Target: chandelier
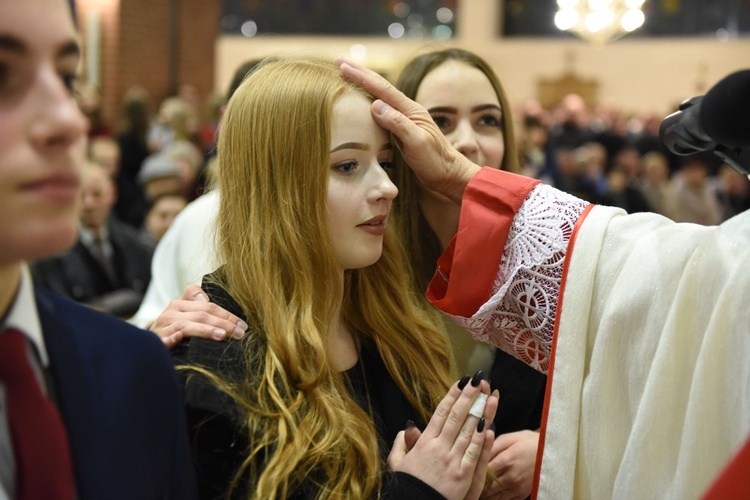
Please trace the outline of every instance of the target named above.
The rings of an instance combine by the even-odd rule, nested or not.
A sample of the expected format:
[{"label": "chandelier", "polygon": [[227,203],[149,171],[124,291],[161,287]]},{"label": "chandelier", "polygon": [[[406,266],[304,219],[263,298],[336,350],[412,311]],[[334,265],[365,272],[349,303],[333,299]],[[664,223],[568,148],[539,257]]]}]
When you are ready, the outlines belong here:
[{"label": "chandelier", "polygon": [[554,21],[559,30],[569,31],[598,47],[602,46],[633,31],[643,25],[645,18],[641,8],[645,0],[557,0],[558,8]]}]

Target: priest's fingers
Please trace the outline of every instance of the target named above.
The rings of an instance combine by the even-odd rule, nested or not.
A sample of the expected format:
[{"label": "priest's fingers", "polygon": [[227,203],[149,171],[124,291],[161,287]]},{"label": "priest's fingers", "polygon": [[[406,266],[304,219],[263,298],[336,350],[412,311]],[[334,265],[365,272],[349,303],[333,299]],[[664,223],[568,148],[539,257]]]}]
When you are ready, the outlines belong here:
[{"label": "priest's fingers", "polygon": [[358,84],[378,98],[372,105],[373,116],[377,123],[392,133],[407,163],[424,185],[448,197],[456,203],[460,204],[464,189],[473,175],[480,169],[457,151],[439,129],[426,109],[403,94],[381,76],[374,72],[357,64],[340,58],[336,61],[344,78]]}]

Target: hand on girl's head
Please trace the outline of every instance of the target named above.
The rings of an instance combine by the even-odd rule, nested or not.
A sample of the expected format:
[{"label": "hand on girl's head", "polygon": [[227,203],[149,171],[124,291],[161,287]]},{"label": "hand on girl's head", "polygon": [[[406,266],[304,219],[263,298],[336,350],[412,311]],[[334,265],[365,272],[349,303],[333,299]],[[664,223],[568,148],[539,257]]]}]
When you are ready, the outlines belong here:
[{"label": "hand on girl's head", "polygon": [[359,85],[379,99],[372,104],[373,116],[378,124],[393,134],[404,158],[425,187],[439,192],[459,204],[468,181],[479,170],[479,166],[473,163],[454,148],[435,123],[425,108],[407,97],[377,73],[354,63],[338,58],[336,61],[344,78]]}]

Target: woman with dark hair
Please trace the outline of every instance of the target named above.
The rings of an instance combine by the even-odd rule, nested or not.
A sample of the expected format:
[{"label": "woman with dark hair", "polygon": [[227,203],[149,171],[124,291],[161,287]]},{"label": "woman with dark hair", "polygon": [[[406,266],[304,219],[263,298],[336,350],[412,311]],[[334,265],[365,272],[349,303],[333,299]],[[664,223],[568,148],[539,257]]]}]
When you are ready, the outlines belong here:
[{"label": "woman with dark hair", "polygon": [[[396,85],[404,94],[425,107],[440,130],[457,150],[474,163],[517,173],[519,166],[509,101],[495,72],[480,56],[465,50],[454,48],[420,55],[409,62],[401,72]],[[498,436],[493,456],[499,483],[496,487],[513,496],[524,497],[530,493],[538,440],[538,435],[545,392],[546,376],[491,345],[475,340],[463,329],[443,316],[459,374],[468,373],[481,369],[490,374],[493,389],[499,389],[502,398],[495,420]],[[399,189],[399,196],[394,202],[394,211],[397,227],[411,263],[420,298],[424,293],[436,270],[436,262],[457,232],[461,208],[452,201],[420,183],[401,155],[396,153],[394,180]]]}]

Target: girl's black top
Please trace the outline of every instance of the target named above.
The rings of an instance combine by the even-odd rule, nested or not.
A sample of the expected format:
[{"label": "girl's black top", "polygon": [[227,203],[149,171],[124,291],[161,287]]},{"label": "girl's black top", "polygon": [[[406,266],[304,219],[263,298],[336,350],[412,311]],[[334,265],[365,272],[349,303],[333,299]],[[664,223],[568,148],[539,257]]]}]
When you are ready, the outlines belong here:
[{"label": "girl's black top", "polygon": [[[247,454],[247,436],[242,429],[241,414],[233,400],[204,378],[183,370],[181,374],[195,467],[202,499],[226,498],[229,486]],[[384,464],[398,432],[404,429],[408,419],[423,427],[422,419],[397,386],[384,364],[375,345],[367,339],[360,338],[360,358],[356,365],[345,372],[351,396],[373,419],[379,438],[381,456]],[[202,366],[228,380],[240,380],[245,374],[244,343],[250,341],[259,342],[250,331],[243,339],[219,342],[197,338],[186,340],[172,351],[176,365]],[[396,499],[442,499],[441,495],[427,484],[408,474],[385,472],[379,498]],[[223,289],[205,279],[202,287],[212,301],[247,321],[237,303]],[[301,499],[314,498],[319,492],[314,479],[300,478],[300,485],[291,497]],[[247,498],[247,481],[242,481],[233,493],[232,498]]]}]

